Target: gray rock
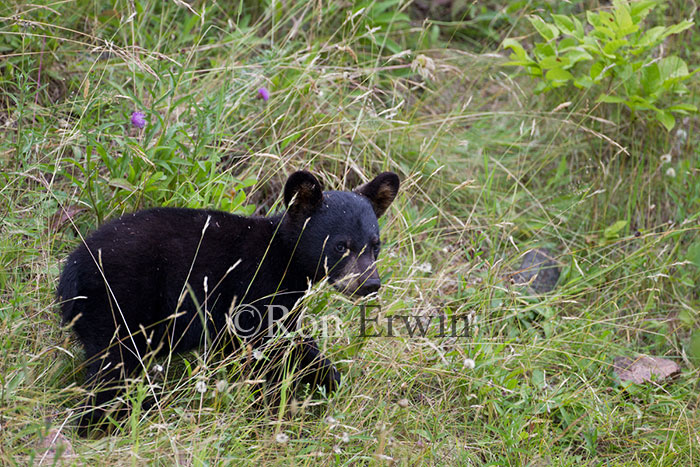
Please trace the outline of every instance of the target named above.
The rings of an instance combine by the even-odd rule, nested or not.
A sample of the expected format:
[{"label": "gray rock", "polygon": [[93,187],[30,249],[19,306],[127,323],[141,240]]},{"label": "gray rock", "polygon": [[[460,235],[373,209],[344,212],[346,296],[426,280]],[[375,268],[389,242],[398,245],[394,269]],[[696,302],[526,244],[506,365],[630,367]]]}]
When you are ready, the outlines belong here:
[{"label": "gray rock", "polygon": [[560,270],[559,266],[551,252],[547,249],[543,248],[535,248],[526,252],[522,257],[521,265],[513,275],[514,283],[520,285],[527,285],[536,293],[545,293],[554,289],[558,281],[560,274]]}]

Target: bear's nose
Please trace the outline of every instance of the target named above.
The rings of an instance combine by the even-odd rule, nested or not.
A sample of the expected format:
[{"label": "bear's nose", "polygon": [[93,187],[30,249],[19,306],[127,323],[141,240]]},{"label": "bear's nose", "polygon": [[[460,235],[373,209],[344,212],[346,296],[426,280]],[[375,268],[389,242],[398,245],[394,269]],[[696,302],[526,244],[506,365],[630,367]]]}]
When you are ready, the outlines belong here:
[{"label": "bear's nose", "polygon": [[381,287],[381,283],[379,279],[370,278],[363,283],[356,291],[357,295],[365,296],[378,291]]}]

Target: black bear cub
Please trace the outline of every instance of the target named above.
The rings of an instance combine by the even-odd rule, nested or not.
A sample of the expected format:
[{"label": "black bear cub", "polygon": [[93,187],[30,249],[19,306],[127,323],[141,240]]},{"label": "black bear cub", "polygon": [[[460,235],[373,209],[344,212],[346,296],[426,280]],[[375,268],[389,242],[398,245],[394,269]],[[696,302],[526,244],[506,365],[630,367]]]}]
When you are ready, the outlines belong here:
[{"label": "black bear cub", "polygon": [[[341,380],[333,364],[320,354],[314,340],[290,341],[286,348],[272,345],[270,324],[283,318],[285,330],[295,327],[294,305],[311,284],[325,278],[344,294],[362,296],[378,291],[381,285],[375,264],[381,245],[377,220],[397,196],[399,176],[387,171],[351,192],[323,191],[321,183],[310,172],[298,171],[290,176],[284,188],[285,213],[270,217],[243,217],[220,211],[171,208],[158,208],[127,214],[102,226],[68,257],[57,288],[64,322],[71,324],[86,352],[87,380],[93,395],[78,424],[82,434],[104,420],[108,403],[120,394],[126,378],[142,371],[147,357],[185,351],[204,344],[217,345],[226,352],[241,344],[263,350],[266,362],[288,359],[295,370],[295,384],[321,385],[332,392]],[[269,385],[278,381],[283,371],[281,363],[259,369]]]}]

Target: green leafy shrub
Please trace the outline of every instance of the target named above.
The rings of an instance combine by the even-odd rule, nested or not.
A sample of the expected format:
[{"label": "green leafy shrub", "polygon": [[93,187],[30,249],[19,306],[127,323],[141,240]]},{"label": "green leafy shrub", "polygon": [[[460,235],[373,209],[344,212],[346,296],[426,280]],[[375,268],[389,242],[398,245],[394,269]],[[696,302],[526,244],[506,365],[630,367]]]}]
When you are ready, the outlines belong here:
[{"label": "green leafy shrub", "polygon": [[630,3],[624,0],[613,0],[613,11],[587,12],[586,17],[591,29],[587,32],[580,20],[573,16],[552,14],[552,23],[534,15],[529,17],[530,22],[545,42],[536,43],[530,55],[516,39],[506,39],[501,46],[512,50],[510,65],[525,67],[531,77],[539,79],[535,92],[546,92],[559,87],[570,85],[593,92],[598,102],[623,104],[635,115],[639,112],[650,112],[669,132],[675,125],[674,113],[697,112],[697,106],[684,102],[680,102],[679,98],[688,92],[683,82],[692,76],[684,60],[677,56],[655,57],[653,51],[668,37],[693,27],[693,22],[688,20],[669,26],[658,26],[646,29],[643,24],[646,17],[660,2],[656,0],[643,0]]}]

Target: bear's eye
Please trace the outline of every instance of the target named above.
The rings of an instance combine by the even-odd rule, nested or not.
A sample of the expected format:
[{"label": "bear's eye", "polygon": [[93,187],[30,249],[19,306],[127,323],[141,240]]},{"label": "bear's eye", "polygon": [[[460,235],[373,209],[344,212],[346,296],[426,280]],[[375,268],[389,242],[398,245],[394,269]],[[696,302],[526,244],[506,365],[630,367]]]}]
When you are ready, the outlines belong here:
[{"label": "bear's eye", "polygon": [[373,248],[373,252],[375,257],[377,257],[378,256],[380,251],[381,245],[380,243],[375,243],[377,244],[374,244],[372,248]]},{"label": "bear's eye", "polygon": [[347,250],[347,246],[345,242],[340,242],[336,244],[335,248],[338,253],[345,253]]}]

